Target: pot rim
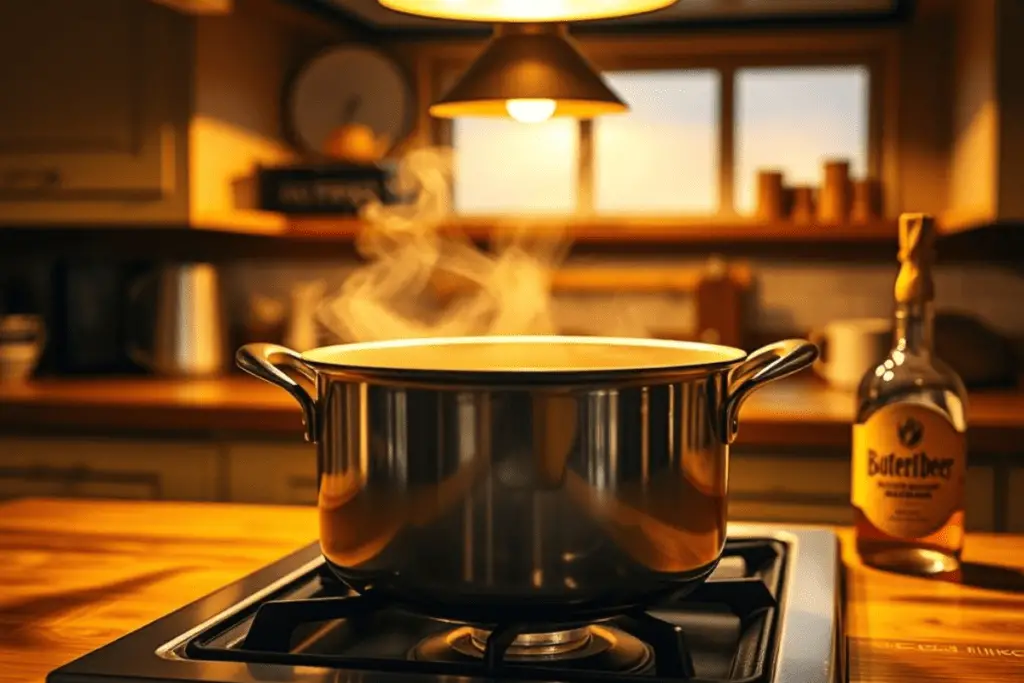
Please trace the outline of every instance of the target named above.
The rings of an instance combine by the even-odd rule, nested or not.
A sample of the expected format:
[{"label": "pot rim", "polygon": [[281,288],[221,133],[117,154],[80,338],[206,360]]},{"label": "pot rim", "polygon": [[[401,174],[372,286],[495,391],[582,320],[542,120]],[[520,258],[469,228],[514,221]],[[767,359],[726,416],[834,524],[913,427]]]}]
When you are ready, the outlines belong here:
[{"label": "pot rim", "polygon": [[[593,336],[539,335],[509,335],[505,336],[478,336],[411,338],[342,344],[315,348],[301,354],[302,362],[321,372],[351,376],[369,380],[382,379],[395,381],[454,382],[465,384],[498,383],[506,386],[546,384],[563,382],[570,385],[587,382],[635,379],[642,377],[666,377],[704,375],[735,366],[749,356],[740,348],[697,342],[659,339]],[[528,344],[612,346],[668,350],[691,354],[697,352],[713,359],[703,361],[651,363],[609,368],[579,367],[559,367],[536,369],[502,368],[497,369],[400,367],[364,362],[344,362],[344,356],[360,354],[365,351],[442,346],[455,347],[474,344]]]}]

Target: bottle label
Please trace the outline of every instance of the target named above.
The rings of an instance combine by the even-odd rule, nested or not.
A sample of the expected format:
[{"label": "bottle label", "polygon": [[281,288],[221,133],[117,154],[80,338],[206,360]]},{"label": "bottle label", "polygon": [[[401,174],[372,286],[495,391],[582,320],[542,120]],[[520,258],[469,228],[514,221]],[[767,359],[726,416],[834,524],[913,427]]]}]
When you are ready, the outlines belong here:
[{"label": "bottle label", "polygon": [[947,417],[937,409],[924,404],[898,403],[879,408],[864,424],[853,425],[852,502],[876,528],[893,537],[908,539],[922,538],[939,530],[962,504],[966,469],[965,435],[956,430]]}]

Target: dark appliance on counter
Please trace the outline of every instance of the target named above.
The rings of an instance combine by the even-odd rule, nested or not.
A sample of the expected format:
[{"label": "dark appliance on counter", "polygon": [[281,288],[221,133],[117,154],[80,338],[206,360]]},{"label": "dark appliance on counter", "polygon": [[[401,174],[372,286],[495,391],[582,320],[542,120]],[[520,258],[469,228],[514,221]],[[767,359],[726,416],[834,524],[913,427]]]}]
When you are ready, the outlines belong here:
[{"label": "dark appliance on counter", "polygon": [[318,545],[312,545],[49,674],[48,683],[99,683],[130,680],[194,683],[389,681],[500,680],[532,681],[743,682],[828,683],[841,673],[838,546],[834,533],[825,530],[733,525],[720,563],[710,579],[682,598],[662,597],[654,604],[636,604],[596,621],[567,609],[559,623],[524,623],[512,609],[492,616],[488,623],[434,619],[430,613],[451,611],[439,603],[433,611],[427,595],[417,613],[398,607],[379,594],[353,594],[326,568]]},{"label": "dark appliance on counter", "polygon": [[215,265],[203,263],[111,262],[95,263],[75,261],[57,263],[52,270],[50,302],[47,325],[50,336],[41,364],[41,374],[63,376],[153,373],[158,375],[182,377],[217,375],[223,370],[228,356],[218,273]]},{"label": "dark appliance on counter", "polygon": [[130,287],[150,268],[149,264],[137,262],[98,262],[60,261],[53,266],[50,284],[50,304],[47,317],[48,341],[40,367],[40,374],[73,375],[110,374],[134,374],[144,372],[130,357],[128,350],[131,341],[143,333],[131,328],[132,312],[135,307],[130,298]]}]

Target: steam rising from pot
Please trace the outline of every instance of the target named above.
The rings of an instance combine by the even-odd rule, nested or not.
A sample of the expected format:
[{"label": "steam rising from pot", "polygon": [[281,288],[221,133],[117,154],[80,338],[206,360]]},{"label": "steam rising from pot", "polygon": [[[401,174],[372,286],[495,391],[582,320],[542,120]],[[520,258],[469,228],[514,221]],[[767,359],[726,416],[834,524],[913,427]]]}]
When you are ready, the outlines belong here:
[{"label": "steam rising from pot", "polygon": [[495,238],[489,251],[479,248],[466,236],[444,228],[451,214],[453,151],[448,148],[422,148],[403,157],[397,175],[398,192],[416,199],[410,204],[386,205],[377,202],[364,206],[362,217],[365,224],[355,246],[366,262],[350,274],[334,297],[326,299],[318,314],[322,324],[344,342],[444,336],[528,334],[556,334],[551,307],[551,274],[564,259],[570,245],[564,231],[547,228],[542,238],[522,219],[495,226]]}]

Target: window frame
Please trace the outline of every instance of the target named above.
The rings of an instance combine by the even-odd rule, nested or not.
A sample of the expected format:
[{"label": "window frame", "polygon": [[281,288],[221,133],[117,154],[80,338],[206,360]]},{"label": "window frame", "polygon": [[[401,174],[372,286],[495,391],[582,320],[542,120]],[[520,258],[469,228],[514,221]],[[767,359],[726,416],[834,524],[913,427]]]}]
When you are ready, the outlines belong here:
[{"label": "window frame", "polygon": [[[869,30],[822,30],[813,34],[796,32],[772,33],[762,31],[711,35],[690,34],[587,38],[578,41],[581,50],[601,72],[708,69],[719,71],[719,211],[707,216],[670,215],[664,218],[678,222],[705,223],[721,220],[734,222],[739,217],[735,207],[736,72],[744,68],[866,66],[869,76],[867,173],[881,182],[885,212],[891,214],[900,191],[897,146],[899,51],[898,32],[893,29]],[[420,44],[417,57],[424,66],[419,73],[422,120],[429,144],[450,145],[452,141],[451,121],[431,118],[426,111],[430,103],[441,96],[445,80],[463,71],[480,51],[480,43],[462,41],[443,44]],[[580,215],[593,215],[593,121],[583,119],[578,123],[579,141],[577,206]]]}]

